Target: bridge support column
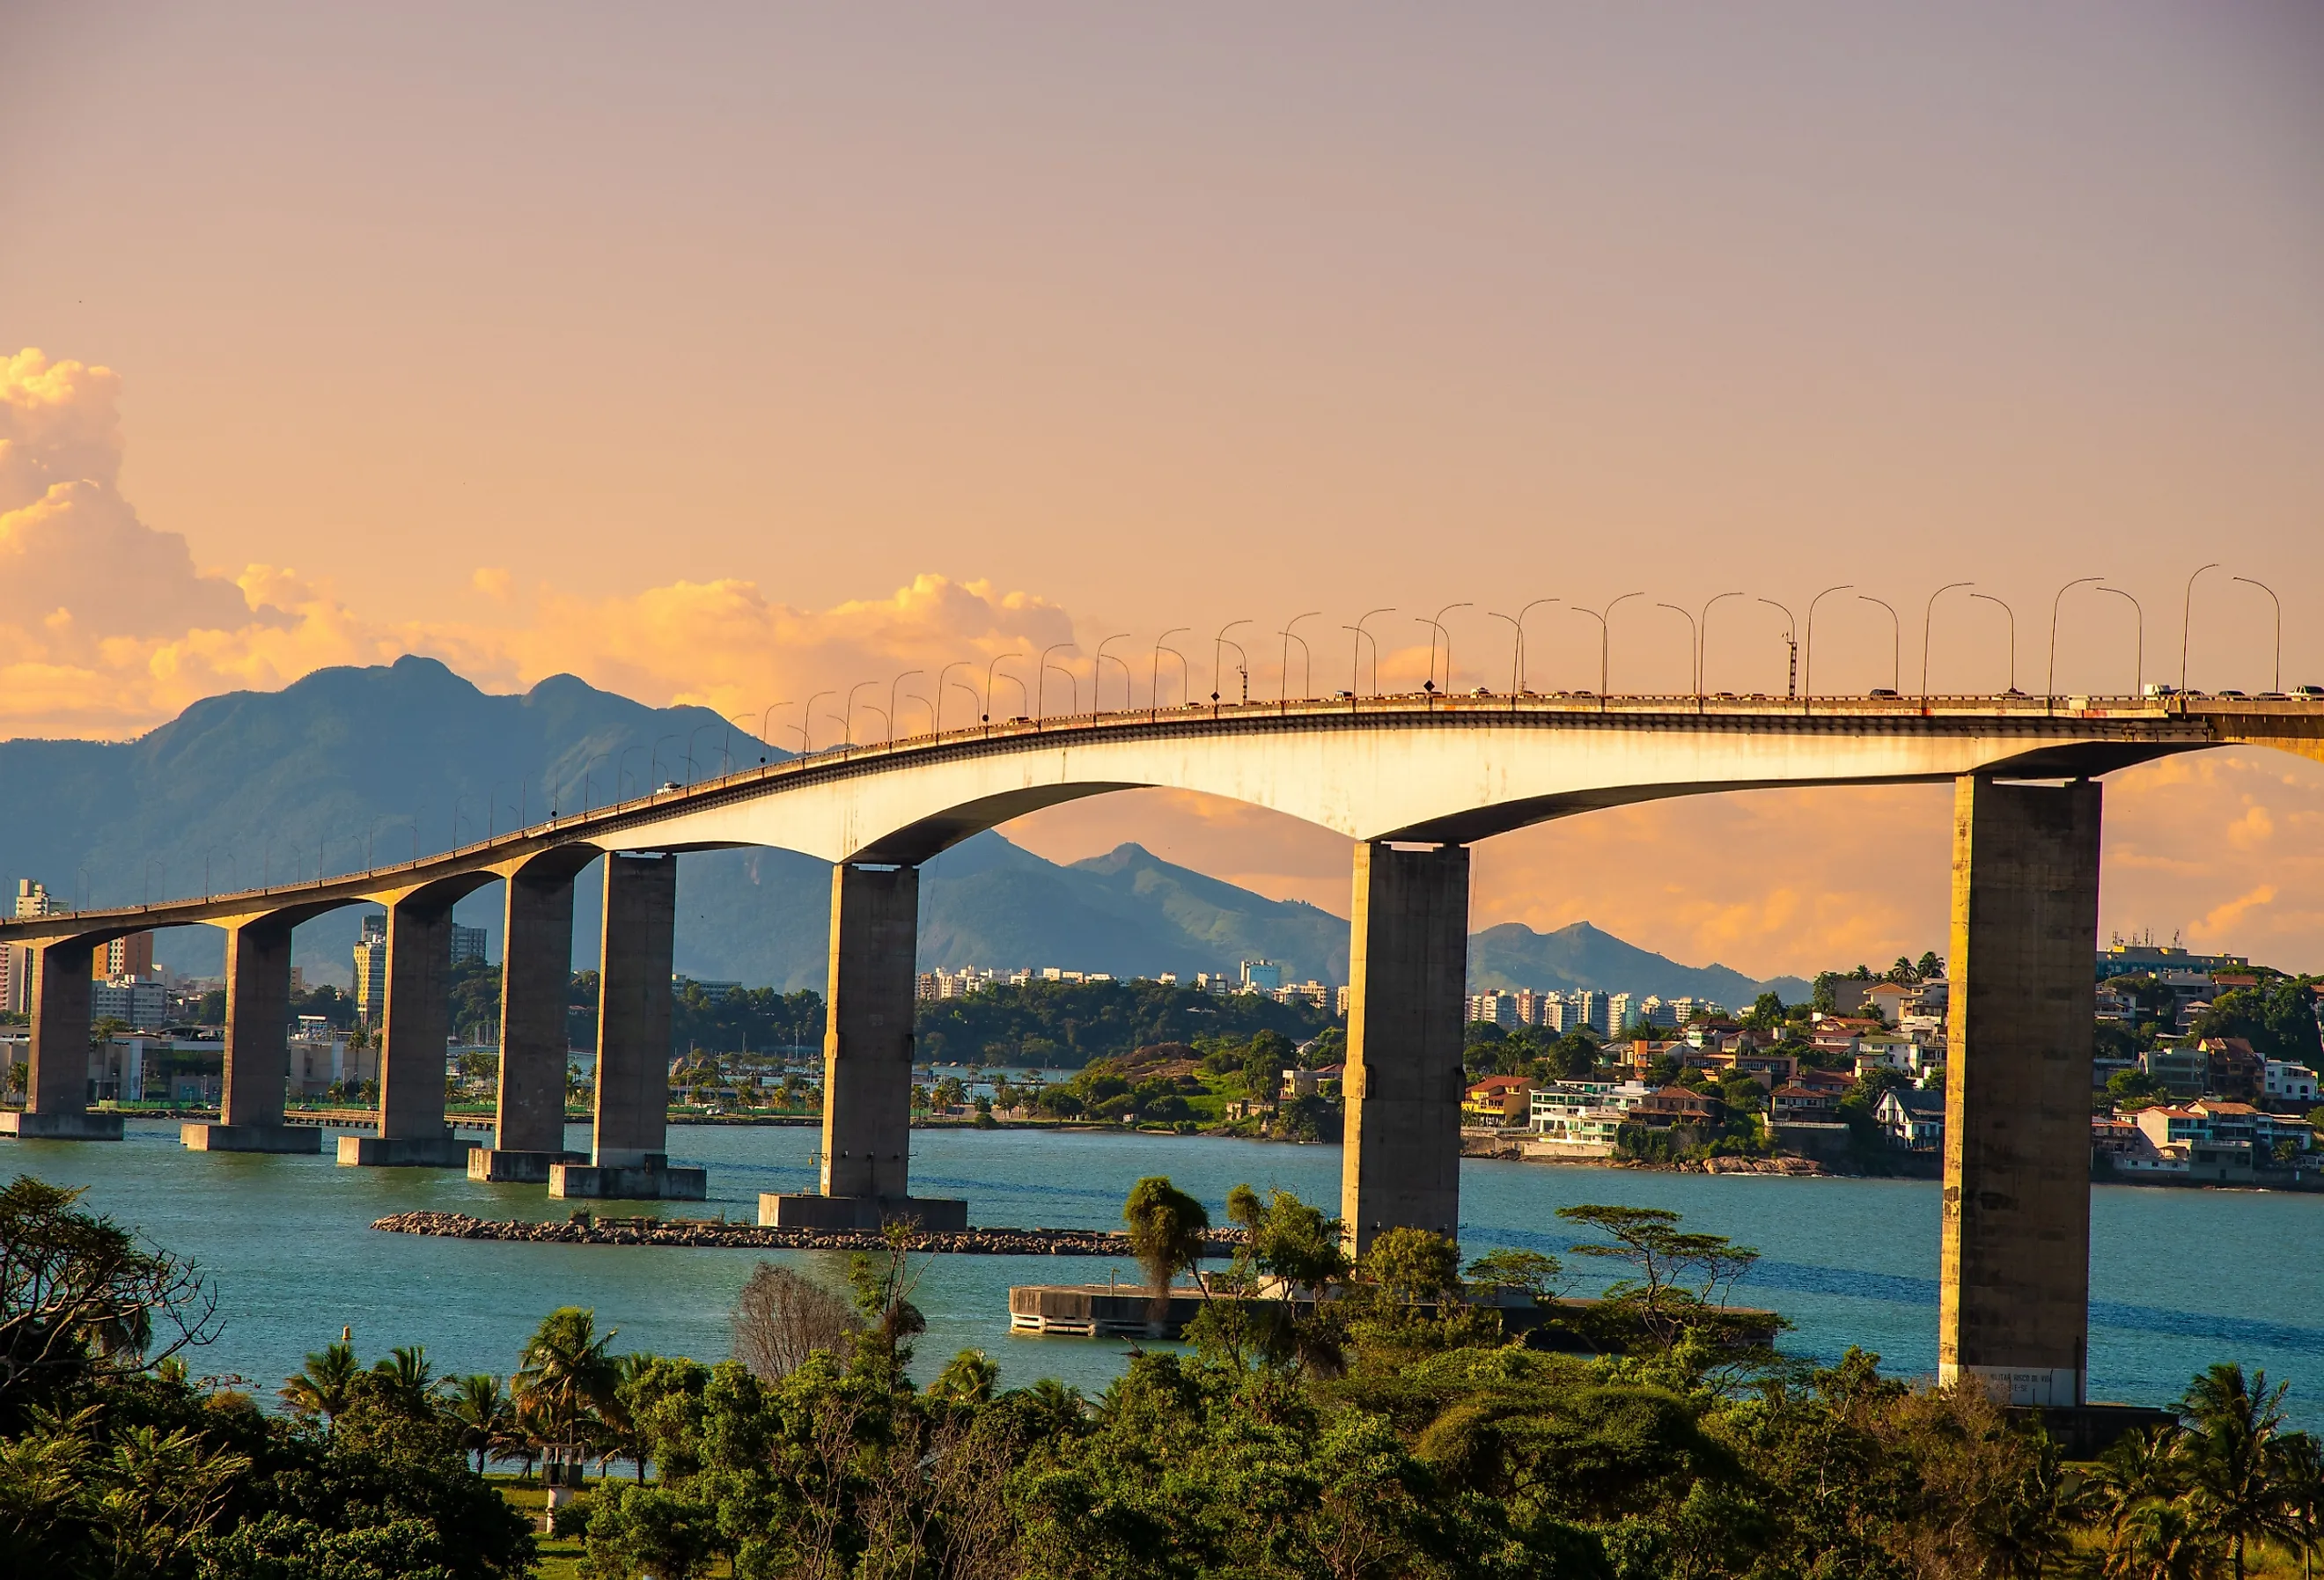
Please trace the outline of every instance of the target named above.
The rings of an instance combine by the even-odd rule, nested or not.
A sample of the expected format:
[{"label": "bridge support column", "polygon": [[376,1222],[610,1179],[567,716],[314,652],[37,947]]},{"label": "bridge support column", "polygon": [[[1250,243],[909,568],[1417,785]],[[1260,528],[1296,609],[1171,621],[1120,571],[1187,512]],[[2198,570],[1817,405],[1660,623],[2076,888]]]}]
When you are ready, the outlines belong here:
[{"label": "bridge support column", "polygon": [[877,867],[840,864],[834,869],[820,1194],[765,1194],[761,1197],[761,1222],[783,1227],[876,1228],[885,1220],[908,1218],[931,1230],[965,1229],[967,1203],[960,1199],[912,1198],[908,1187],[910,1090],[914,1042],[918,873],[913,866]]},{"label": "bridge support column", "polygon": [[2091,781],[2051,788],[1964,778],[1957,782],[1954,827],[1939,1367],[1941,1384],[1976,1382],[2002,1403],[2071,1408],[2086,1402],[2090,1155],[2089,1109],[2101,812],[2101,788]]},{"label": "bridge support column", "polygon": [[339,1137],[337,1161],[342,1165],[463,1168],[470,1143],[456,1138],[445,1120],[451,901],[439,898],[400,897],[388,904],[386,987],[379,1067],[380,1102],[378,1135]]},{"label": "bridge support column", "polygon": [[1351,1250],[1360,1255],[1384,1229],[1406,1225],[1456,1237],[1459,1221],[1460,1108],[1463,1089],[1462,1053],[1471,854],[1459,845],[1416,850],[1369,842],[1355,848],[1350,966],[1351,986],[1343,1091],[1346,1110],[1341,1213]]},{"label": "bridge support column", "polygon": [[707,1196],[705,1170],[669,1168],[667,1155],[668,1080],[672,1015],[671,986],[678,859],[674,854],[609,853],[605,857],[593,1148],[588,1163],[553,1163],[548,1175],[550,1197],[699,1200]]},{"label": "bridge support column", "polygon": [[320,1151],[320,1129],[284,1124],[292,924],[287,919],[271,917],[229,925],[226,950],[226,1021],[222,1123],[191,1123],[181,1125],[181,1143],[189,1150],[302,1154]]},{"label": "bridge support column", "polygon": [[120,1140],[124,1123],[119,1114],[90,1113],[88,1104],[90,1046],[91,966],[96,947],[85,940],[64,939],[37,945],[32,956],[32,1025],[25,1111],[0,1113],[0,1134],[28,1140]]},{"label": "bridge support column", "polygon": [[574,879],[567,874],[537,875],[518,872],[505,880],[499,1091],[493,1146],[468,1153],[468,1172],[472,1178],[503,1182],[546,1183],[553,1165],[586,1160],[566,1150],[567,1003],[572,947]]}]

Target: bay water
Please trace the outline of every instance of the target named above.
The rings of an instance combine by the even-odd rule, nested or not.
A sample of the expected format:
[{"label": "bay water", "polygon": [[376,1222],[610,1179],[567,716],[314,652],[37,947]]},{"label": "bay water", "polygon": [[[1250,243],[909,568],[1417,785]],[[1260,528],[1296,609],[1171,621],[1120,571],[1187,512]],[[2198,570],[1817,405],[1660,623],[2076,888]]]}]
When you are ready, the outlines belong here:
[{"label": "bay water", "polygon": [[[84,1205],[197,1261],[217,1289],[225,1326],[217,1341],[188,1357],[195,1373],[239,1376],[263,1396],[346,1326],[366,1362],[397,1344],[423,1344],[438,1372],[512,1372],[522,1341],[551,1308],[577,1304],[621,1332],[614,1347],[716,1360],[729,1354],[729,1311],[756,1261],[770,1260],[842,1287],[844,1254],[473,1242],[374,1232],[374,1219],[413,1209],[561,1220],[578,1204],[549,1201],[543,1187],[480,1184],[454,1170],[337,1168],[331,1154],[281,1157],[185,1151],[173,1123],[131,1120],[122,1143],[0,1143],[0,1177],[22,1172],[88,1190]],[[1763,1253],[1733,1298],[1787,1317],[1786,1349],[1827,1361],[1859,1344],[1902,1377],[1932,1374],[1936,1357],[1939,1192],[1933,1182],[1700,1175],[1471,1160],[1462,1164],[1463,1253],[1505,1246],[1565,1253],[1577,1236],[1554,1215],[1560,1206],[1598,1202],[1673,1208],[1694,1229],[1727,1234]],[[2324,1195],[2098,1186],[2093,1190],[2091,1398],[2163,1404],[2206,1364],[2233,1359],[2292,1383],[2295,1418],[2324,1429]],[[1167,1174],[1223,1220],[1224,1196],[1237,1183],[1286,1189],[1333,1210],[1339,1196],[1340,1148],[1136,1133],[945,1129],[913,1132],[915,1193],[966,1197],[973,1224],[1118,1228],[1122,1200],[1139,1177]],[[1119,1342],[1010,1334],[1006,1298],[1012,1283],[1137,1281],[1134,1264],[1087,1258],[946,1256],[926,1258],[913,1298],[928,1317],[914,1371],[927,1377],[964,1347],[991,1355],[1009,1387],[1049,1375],[1094,1392],[1120,1370],[1129,1347]],[[759,1192],[815,1189],[813,1128],[676,1126],[669,1134],[672,1161],[708,1169],[708,1204],[595,1204],[609,1213],[755,1219]],[[1571,1293],[1593,1293],[1607,1268],[1567,1255]]]}]

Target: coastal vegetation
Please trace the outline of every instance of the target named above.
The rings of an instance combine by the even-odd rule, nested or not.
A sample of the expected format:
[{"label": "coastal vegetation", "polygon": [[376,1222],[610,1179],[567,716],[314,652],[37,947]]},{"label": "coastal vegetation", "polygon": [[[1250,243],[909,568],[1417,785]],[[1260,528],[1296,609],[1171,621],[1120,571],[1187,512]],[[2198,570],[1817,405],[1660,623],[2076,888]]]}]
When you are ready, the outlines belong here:
[{"label": "coastal vegetation", "polygon": [[[1200,1307],[1182,1350],[1144,1350],[1094,1399],[1049,1381],[1004,1390],[992,1360],[970,1349],[914,1381],[918,1261],[898,1238],[859,1258],[844,1289],[763,1264],[733,1311],[734,1359],[711,1362],[626,1352],[588,1309],[553,1310],[501,1376],[438,1377],[416,1344],[364,1364],[346,1337],[311,1354],[268,1408],[230,1380],[195,1378],[187,1363],[218,1319],[197,1271],[78,1208],[74,1193],[23,1178],[0,1193],[0,1573],[224,1580],[493,1580],[530,1573],[545,1554],[593,1580],[735,1576],[2290,1576],[2319,1552],[2324,1489],[2315,1440],[2286,1425],[2282,1385],[2225,1363],[2195,1378],[2172,1414],[2089,1462],[2069,1463],[2036,1421],[1972,1393],[1906,1385],[1857,1350],[1822,1366],[1774,1348],[1779,1326],[1726,1300],[1756,1253],[1651,1208],[1568,1207],[1563,1252],[1501,1250],[1468,1261],[1443,1237],[1395,1229],[1351,1263],[1335,1221],[1286,1192],[1233,1191],[1226,1215],[1243,1233],[1231,1259],[1204,1265],[1208,1211],[1159,1177],[1139,1182],[1123,1212],[1151,1288],[1193,1291]],[[1565,1298],[1570,1260],[1618,1275],[1594,1303]],[[517,1507],[540,1510],[545,1485],[563,1499],[544,1549]],[[1516,1336],[1544,1308],[1564,1323],[1557,1350]]]}]

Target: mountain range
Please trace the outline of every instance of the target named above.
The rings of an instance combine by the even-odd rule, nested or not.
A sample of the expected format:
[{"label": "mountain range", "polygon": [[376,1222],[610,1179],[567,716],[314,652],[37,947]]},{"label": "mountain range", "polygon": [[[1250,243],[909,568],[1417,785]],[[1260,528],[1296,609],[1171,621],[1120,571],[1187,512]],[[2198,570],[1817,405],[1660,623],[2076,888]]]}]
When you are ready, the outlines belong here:
[{"label": "mountain range", "polygon": [[[436,661],[409,655],[389,666],[321,670],[281,690],[208,698],[134,742],[0,741],[0,878],[35,877],[68,904],[115,905],[346,871],[433,850],[655,783],[784,757],[704,707],[652,708],[561,674],[517,695],[486,694]],[[988,832],[946,851],[923,869],[920,968],[1056,966],[1124,975],[1233,970],[1241,958],[1281,961],[1290,979],[1345,980],[1347,921],[1305,902],[1276,901],[1162,860],[1134,843],[1079,863],[1055,864]],[[829,864],[796,852],[759,849],[688,854],[680,866],[676,967],[693,977],[793,988],[823,986],[827,950]],[[1687,967],[1582,923],[1543,934],[1512,923],[1474,936],[1470,970],[1475,986],[1623,990],[1746,1003],[1766,985],[1793,1001],[1807,991],[1796,977],[1764,984],[1723,966]],[[313,982],[346,982],[361,911],[350,907],[300,927],[293,956]],[[157,935],[156,957],[188,975],[222,970],[223,934],[192,927]],[[595,964],[598,910],[593,869],[576,892],[576,966]],[[486,929],[497,957],[500,892],[493,885],[461,903],[457,919]]]}]

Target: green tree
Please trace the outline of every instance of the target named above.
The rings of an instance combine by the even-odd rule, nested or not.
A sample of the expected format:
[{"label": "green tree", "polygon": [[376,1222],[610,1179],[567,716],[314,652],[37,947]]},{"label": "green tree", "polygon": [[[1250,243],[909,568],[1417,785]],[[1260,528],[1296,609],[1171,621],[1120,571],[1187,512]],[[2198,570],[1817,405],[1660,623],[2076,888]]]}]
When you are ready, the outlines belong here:
[{"label": "green tree", "polygon": [[1379,1233],[1359,1261],[1356,1276],[1376,1286],[1399,1305],[1409,1306],[1447,1299],[1459,1292],[1459,1249],[1456,1243],[1434,1232],[1406,1226],[1395,1226]]},{"label": "green tree", "polygon": [[487,1374],[471,1374],[456,1379],[447,1393],[444,1410],[455,1428],[462,1450],[475,1455],[475,1470],[483,1474],[488,1456],[497,1452],[512,1421],[512,1409],[503,1378]]},{"label": "green tree", "polygon": [[1563,1268],[1557,1258],[1542,1252],[1501,1247],[1471,1261],[1465,1274],[1471,1283],[1521,1291],[1539,1305],[1554,1302],[1557,1285]]},{"label": "green tree", "polygon": [[521,1353],[521,1368],[512,1379],[512,1391],[519,1408],[547,1446],[552,1478],[571,1474],[580,1462],[585,1446],[602,1424],[602,1411],[610,1404],[620,1380],[619,1367],[608,1349],[618,1330],[597,1334],[593,1310],[567,1306],[546,1317]]},{"label": "green tree", "polygon": [[353,1403],[355,1381],[362,1371],[351,1344],[335,1341],[320,1352],[308,1354],[300,1372],[286,1379],[279,1393],[285,1405],[300,1415],[322,1417],[328,1428],[335,1428],[337,1420]]},{"label": "green tree", "polygon": [[2190,1428],[2183,1443],[2191,1488],[2213,1529],[2227,1538],[2234,1575],[2244,1580],[2248,1543],[2285,1529],[2280,1475],[2283,1468],[2282,1399],[2288,1384],[2269,1389],[2264,1370],[2246,1377],[2239,1363],[2214,1363],[2192,1381],[2177,1407]]},{"label": "green tree", "polygon": [[1711,1319],[1711,1301],[1757,1261],[1757,1250],[1735,1244],[1726,1236],[1681,1230],[1679,1214],[1665,1209],[1605,1205],[1582,1205],[1559,1209],[1559,1217],[1601,1234],[1605,1240],[1572,1244],[1573,1254],[1621,1261],[1629,1267],[1631,1275],[1610,1285],[1603,1295],[1609,1307],[1627,1311],[1652,1342],[1666,1354],[1690,1326]]},{"label": "green tree", "polygon": [[1196,1272],[1204,1250],[1209,1220],[1206,1209],[1194,1198],[1176,1189],[1167,1176],[1140,1178],[1129,1194],[1122,1213],[1133,1252],[1157,1302],[1167,1301],[1172,1280],[1180,1271]]}]

